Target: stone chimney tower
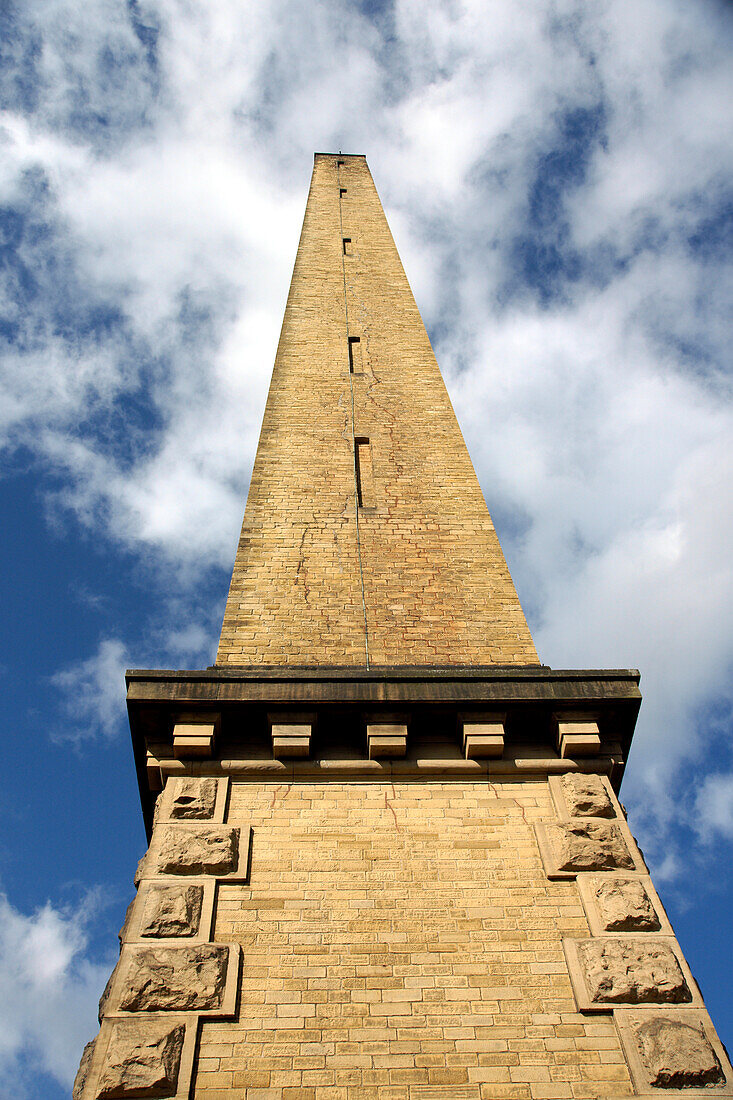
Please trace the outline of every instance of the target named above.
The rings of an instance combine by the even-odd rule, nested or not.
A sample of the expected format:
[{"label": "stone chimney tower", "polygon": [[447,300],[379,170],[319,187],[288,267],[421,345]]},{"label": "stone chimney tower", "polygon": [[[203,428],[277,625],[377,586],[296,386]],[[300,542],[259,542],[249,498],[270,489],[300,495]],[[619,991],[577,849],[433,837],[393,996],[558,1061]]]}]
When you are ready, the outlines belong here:
[{"label": "stone chimney tower", "polygon": [[640,702],[636,671],[557,671],[541,665],[364,156],[317,154],[215,665],[201,672],[129,671],[127,700],[149,844],[121,936],[121,955],[100,1006],[101,1031],[84,1053],[74,1100],[151,1097],[203,1100],[431,1100],[574,1100],[634,1096],[733,1097],[733,1074],[616,798]]}]

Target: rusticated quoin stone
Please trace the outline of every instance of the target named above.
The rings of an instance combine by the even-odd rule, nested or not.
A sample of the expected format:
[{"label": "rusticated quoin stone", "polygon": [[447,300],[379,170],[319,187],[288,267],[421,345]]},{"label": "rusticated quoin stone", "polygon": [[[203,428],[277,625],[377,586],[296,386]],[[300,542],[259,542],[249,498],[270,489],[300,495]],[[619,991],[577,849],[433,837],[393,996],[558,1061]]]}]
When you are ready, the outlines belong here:
[{"label": "rusticated quoin stone", "polygon": [[81,1100],[89,1071],[97,1039],[93,1039],[85,1045],[74,1082],[72,1093],[72,1100]]},{"label": "rusticated quoin stone", "polygon": [[176,819],[205,819],[213,817],[216,802],[217,788],[216,780],[212,778],[202,778],[179,777],[168,780],[173,786],[170,813],[170,817]]},{"label": "rusticated quoin stone", "polygon": [[154,887],[149,890],[145,902],[140,931],[142,936],[168,937],[173,936],[192,936],[198,934],[203,895],[203,886],[193,885]]},{"label": "rusticated quoin stone", "polygon": [[652,1003],[685,1003],[691,1001],[691,993],[674,953],[668,944],[643,940],[620,940],[603,938],[579,943],[579,956],[591,1001],[595,1003],[633,1004]]},{"label": "rusticated quoin stone", "polygon": [[125,989],[119,1006],[127,1011],[188,1010],[202,1010],[220,1007],[224,992],[228,958],[227,947],[211,944],[201,944],[184,947],[129,947],[124,969]]},{"label": "rusticated quoin stone", "polygon": [[699,1087],[724,1083],[725,1077],[720,1063],[713,1048],[705,1035],[702,1025],[669,1017],[655,1016],[637,1023],[633,1028],[641,1061],[651,1085],[662,1088],[682,1088]]},{"label": "rusticated quoin stone", "polygon": [[571,773],[563,776],[561,780],[564,797],[570,816],[585,816],[609,818],[616,816],[613,805],[604,786],[600,777],[594,774],[583,774]]},{"label": "rusticated quoin stone", "polygon": [[613,878],[599,883],[595,886],[594,893],[598,906],[602,927],[609,931],[654,931],[660,929],[660,922],[642,881]]},{"label": "rusticated quoin stone", "polygon": [[633,858],[617,825],[604,822],[578,822],[549,826],[550,837],[558,860],[559,869],[567,871],[593,871],[634,868]]},{"label": "rusticated quoin stone", "polygon": [[226,827],[210,827],[198,829],[187,829],[172,827],[165,830],[159,852],[157,866],[160,873],[175,874],[204,874],[223,875],[236,870],[238,862],[238,830]]},{"label": "rusticated quoin stone", "polygon": [[97,1095],[101,1100],[116,1100],[120,1098],[146,1097],[157,1098],[172,1097],[176,1092],[185,1028],[183,1024],[172,1025],[150,1021],[121,1021],[114,1026],[98,1084]]},{"label": "rusticated quoin stone", "polygon": [[110,998],[116,975],[120,965],[119,959],[108,979],[98,1003],[98,1020],[100,1024],[105,1016]]}]

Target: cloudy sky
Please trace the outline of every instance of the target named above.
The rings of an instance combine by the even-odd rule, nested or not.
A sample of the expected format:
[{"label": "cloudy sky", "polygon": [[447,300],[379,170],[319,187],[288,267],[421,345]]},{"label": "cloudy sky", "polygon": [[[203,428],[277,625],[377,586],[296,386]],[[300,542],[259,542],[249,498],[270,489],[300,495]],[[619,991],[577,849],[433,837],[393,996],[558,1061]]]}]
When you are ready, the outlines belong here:
[{"label": "cloudy sky", "polygon": [[4,743],[0,891],[0,1092],[24,1100],[67,1096],[83,1043],[94,1033],[96,1002],[114,959],[116,937],[144,840],[123,708],[125,667],[204,667],[212,660],[315,150],[366,153],[501,537],[543,661],[556,667],[639,667],[645,699],[623,797],[722,1038],[732,1044],[730,912],[733,901],[732,623],[731,374],[724,348],[731,322],[733,10],[726,2],[661,0],[319,0],[5,0],[0,5],[0,424],[4,630],[0,682]]}]

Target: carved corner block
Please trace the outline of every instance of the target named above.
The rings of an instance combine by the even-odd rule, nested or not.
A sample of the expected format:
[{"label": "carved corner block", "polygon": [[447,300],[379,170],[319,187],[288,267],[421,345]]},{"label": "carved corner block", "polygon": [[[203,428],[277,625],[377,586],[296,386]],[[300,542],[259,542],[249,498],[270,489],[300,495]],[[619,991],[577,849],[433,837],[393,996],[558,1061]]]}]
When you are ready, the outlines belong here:
[{"label": "carved corner block", "polygon": [[195,1013],[195,1017],[216,1018],[231,1017],[236,1014],[241,951],[237,944],[203,943],[170,946],[170,941],[126,944],[114,974],[104,1020],[116,1019],[155,1020],[161,1013],[166,1017],[171,1013]]},{"label": "carved corner block", "polygon": [[618,819],[611,821],[599,819],[578,819],[534,826],[539,851],[547,877],[552,880],[564,880],[575,879],[581,872],[594,872],[621,871],[644,874],[649,874],[640,852],[624,820]]},{"label": "carved corner block", "polygon": [[625,936],[652,933],[664,936],[674,936],[673,930],[660,899],[649,877],[625,875],[614,876],[607,874],[579,874],[577,880],[577,885],[592,936],[616,935]]},{"label": "carved corner block", "polygon": [[205,758],[212,756],[216,739],[218,735],[220,723],[220,714],[211,712],[196,712],[189,714],[179,714],[174,722],[172,735],[173,749],[173,754],[176,759]]},{"label": "carved corner block", "polygon": [[238,827],[223,825],[206,825],[199,823],[176,822],[156,825],[150,847],[139,868],[137,878],[139,882],[153,878],[159,881],[180,881],[186,877],[211,877],[220,882],[245,882],[249,875],[250,826]]},{"label": "carved corner block", "polygon": [[212,935],[216,885],[216,880],[190,880],[185,878],[178,881],[147,879],[142,882],[131,914],[123,929],[123,943],[148,942],[153,938],[164,939],[184,939],[188,943],[209,941]]},{"label": "carved corner block", "polygon": [[466,759],[497,758],[503,756],[506,717],[504,713],[459,713],[458,718],[459,732],[461,736],[463,750]]},{"label": "carved corner block", "polygon": [[268,722],[271,734],[273,753],[276,758],[293,757],[308,757],[310,753],[311,740],[317,717],[315,713],[284,713],[268,713]]},{"label": "carved corner block", "polygon": [[408,728],[405,716],[397,715],[384,715],[378,720],[367,719],[366,728],[368,752],[369,759],[405,757],[407,750]]},{"label": "carved corner block", "polygon": [[562,775],[553,775],[548,778],[550,790],[559,820],[573,820],[584,817],[625,820],[616,796],[607,777],[593,773],[579,772],[569,772]]},{"label": "carved corner block", "polygon": [[198,821],[221,824],[225,822],[230,783],[229,777],[183,776],[170,776],[167,780],[156,805],[155,824],[190,822]]},{"label": "carved corner block", "polygon": [[559,712],[553,715],[553,724],[555,728],[557,749],[561,758],[573,758],[600,754],[601,744],[598,723],[594,715],[583,715],[571,712]]},{"label": "carved corner block", "polygon": [[648,937],[625,938],[605,936],[597,939],[583,939],[563,938],[563,946],[578,1011],[585,1013],[609,1012],[619,1007],[632,1006],[645,1011],[650,1008],[685,1006],[702,1006],[702,999],[697,986],[674,938]]},{"label": "carved corner block", "polygon": [[198,1021],[196,1016],[185,1014],[171,1014],[164,1017],[104,1018],[86,1068],[86,1075],[77,1100],[119,1100],[147,1096],[170,1100],[188,1100],[192,1078]]},{"label": "carved corner block", "polygon": [[706,1012],[696,1008],[659,1009],[652,1010],[622,1009],[615,1012],[614,1018],[636,1093],[646,1098],[668,1095],[695,1099],[733,1096],[733,1070],[727,1055]]}]

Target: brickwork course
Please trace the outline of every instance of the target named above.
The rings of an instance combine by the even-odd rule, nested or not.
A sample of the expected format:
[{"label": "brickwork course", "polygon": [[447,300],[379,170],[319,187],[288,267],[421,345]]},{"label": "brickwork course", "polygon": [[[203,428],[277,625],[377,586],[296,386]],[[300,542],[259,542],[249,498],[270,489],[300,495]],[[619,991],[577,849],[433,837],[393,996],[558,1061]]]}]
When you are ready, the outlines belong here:
[{"label": "brickwork course", "polygon": [[[364,157],[317,155],[255,463],[216,664],[537,664],[535,648],[466,447]],[[359,451],[363,507],[356,507],[355,450]]]},{"label": "brickwork course", "polygon": [[633,1096],[733,1097],[733,1074],[616,797],[640,702],[636,670],[554,670],[541,666],[461,434],[363,156],[317,155],[215,666],[195,672],[129,670],[128,705],[143,811],[151,841],[121,935],[123,954],[100,1004],[101,1031],[84,1053],[73,1100],[152,1096],[180,1100],[609,1100]]}]

